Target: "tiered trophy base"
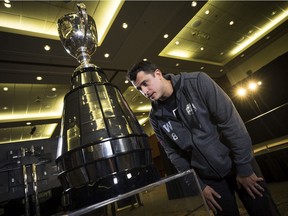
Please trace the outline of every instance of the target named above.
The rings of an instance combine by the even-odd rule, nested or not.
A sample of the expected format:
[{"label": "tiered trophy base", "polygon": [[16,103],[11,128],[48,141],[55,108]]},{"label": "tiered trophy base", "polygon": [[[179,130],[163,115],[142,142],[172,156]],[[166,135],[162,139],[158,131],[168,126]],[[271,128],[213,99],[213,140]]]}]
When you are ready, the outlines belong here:
[{"label": "tiered trophy base", "polygon": [[72,188],[65,192],[63,198],[63,206],[66,211],[70,211],[92,205],[96,203],[99,203],[109,199],[117,196],[153,183],[160,179],[159,174],[154,165],[149,165],[149,166],[127,170],[105,177],[94,183],[88,184],[79,188]]},{"label": "tiered trophy base", "polygon": [[[119,194],[109,198],[105,194],[103,200],[85,207],[80,208],[70,211],[62,212],[56,215],[58,216],[62,215],[69,216],[74,216],[78,215],[85,216],[131,216],[135,215],[140,216],[149,216],[153,215],[162,216],[166,215],[189,216],[200,216],[211,215],[200,188],[195,177],[196,175],[194,170],[189,170],[182,173],[163,178],[147,185],[137,188],[128,192]],[[186,177],[194,178],[193,184],[185,188],[181,187],[180,185]],[[83,196],[92,196],[92,194],[96,195],[99,191],[88,191],[88,187],[82,190]],[[183,196],[176,197],[169,196],[169,186],[171,190],[172,185],[175,192],[176,191]],[[124,192],[127,187],[124,180],[121,184],[123,189],[119,186],[118,190],[120,189]],[[107,188],[106,192],[108,191],[112,193],[116,188],[112,189],[113,188]],[[134,186],[141,186],[136,181]]]}]

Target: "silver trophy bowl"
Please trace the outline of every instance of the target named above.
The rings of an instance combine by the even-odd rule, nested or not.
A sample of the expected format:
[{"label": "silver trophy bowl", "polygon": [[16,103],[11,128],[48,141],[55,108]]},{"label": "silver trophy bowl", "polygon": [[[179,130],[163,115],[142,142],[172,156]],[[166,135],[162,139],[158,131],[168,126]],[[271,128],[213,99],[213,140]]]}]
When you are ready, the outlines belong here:
[{"label": "silver trophy bowl", "polygon": [[82,2],[77,5],[79,11],[75,13],[70,13],[65,15],[58,20],[58,31],[61,42],[67,52],[72,56],[77,59],[80,65],[78,69],[91,66],[89,62],[98,45],[98,39],[97,30],[95,22],[92,17],[87,14],[85,5]]}]

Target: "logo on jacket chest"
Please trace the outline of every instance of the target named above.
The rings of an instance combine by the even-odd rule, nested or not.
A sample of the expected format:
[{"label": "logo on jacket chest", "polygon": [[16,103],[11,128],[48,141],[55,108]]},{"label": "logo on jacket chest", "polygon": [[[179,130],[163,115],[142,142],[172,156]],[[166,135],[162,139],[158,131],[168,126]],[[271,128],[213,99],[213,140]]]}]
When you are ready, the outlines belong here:
[{"label": "logo on jacket chest", "polygon": [[193,103],[191,104],[192,103],[188,103],[186,106],[186,111],[188,115],[193,115],[194,113],[197,109]]},{"label": "logo on jacket chest", "polygon": [[173,129],[172,125],[170,121],[169,121],[163,125],[163,127],[171,136],[174,141],[177,140],[178,140],[178,135],[177,137],[176,133],[172,132],[173,130]]}]

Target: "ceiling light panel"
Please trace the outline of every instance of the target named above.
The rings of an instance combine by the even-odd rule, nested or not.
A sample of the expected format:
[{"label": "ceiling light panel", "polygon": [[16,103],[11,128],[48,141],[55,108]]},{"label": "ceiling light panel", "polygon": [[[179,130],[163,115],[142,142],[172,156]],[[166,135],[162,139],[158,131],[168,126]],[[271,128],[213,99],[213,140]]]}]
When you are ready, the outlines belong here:
[{"label": "ceiling light panel", "polygon": [[[33,120],[37,118],[43,119],[56,118],[60,118],[62,114],[64,96],[69,92],[69,88],[65,85],[39,84],[1,84],[0,82],[0,87],[5,86],[9,87],[9,91],[0,93],[1,103],[6,106],[10,109],[5,110],[1,110],[0,115],[0,123],[7,122],[12,122],[29,120]],[[58,90],[54,92],[50,89],[55,88]]]},{"label": "ceiling light panel", "polygon": [[[0,7],[0,30],[23,34],[27,34],[46,38],[59,39],[57,27],[57,22],[59,18],[68,13],[74,13],[78,11],[76,2],[50,1],[13,1],[13,6],[10,8]],[[110,27],[122,6],[125,1],[119,0],[115,0],[113,1],[86,1],[85,4],[87,8],[87,13],[94,18],[97,27],[99,46],[100,46]]]},{"label": "ceiling light panel", "polygon": [[[170,42],[160,53],[159,56],[174,58],[190,61],[214,64],[215,65],[223,66],[242,52],[251,46],[282,23],[288,19],[288,2],[257,2],[243,1],[208,1],[186,25]],[[177,52],[175,49],[175,41],[181,41],[185,40],[185,46],[178,45]],[[203,46],[209,55],[203,52],[199,52],[199,47]],[[234,20],[234,25],[230,26],[229,25],[230,20]],[[220,56],[218,53],[224,52],[227,54]],[[274,10],[278,12],[273,16],[271,15]],[[204,13],[209,9],[209,15]],[[242,11],[248,11],[243,16]],[[252,34],[248,32],[252,30]]]},{"label": "ceiling light panel", "polygon": [[[0,144],[14,143],[18,142],[38,140],[43,139],[47,139],[51,137],[57,126],[57,122],[52,124],[47,124],[32,126],[15,127],[7,128],[0,128]],[[36,129],[32,134],[31,131],[34,126]]]}]

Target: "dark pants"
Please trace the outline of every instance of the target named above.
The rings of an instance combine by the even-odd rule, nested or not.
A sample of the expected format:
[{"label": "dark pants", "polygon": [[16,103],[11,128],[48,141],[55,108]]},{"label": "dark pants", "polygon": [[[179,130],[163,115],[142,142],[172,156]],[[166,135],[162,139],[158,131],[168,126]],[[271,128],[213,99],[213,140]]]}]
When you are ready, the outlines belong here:
[{"label": "dark pants", "polygon": [[[259,182],[260,185],[264,188],[263,197],[256,196],[256,199],[251,198],[242,186],[239,190],[236,180],[236,174],[232,174],[220,180],[204,180],[202,181],[211,187],[222,196],[220,199],[216,198],[215,199],[222,208],[223,211],[219,211],[214,215],[233,216],[239,216],[239,212],[235,197],[235,191],[238,195],[238,196],[242,202],[250,216],[278,216],[280,215],[268,189],[267,185],[265,181]],[[259,177],[262,176],[259,168],[255,160],[253,166],[255,174]]]}]

